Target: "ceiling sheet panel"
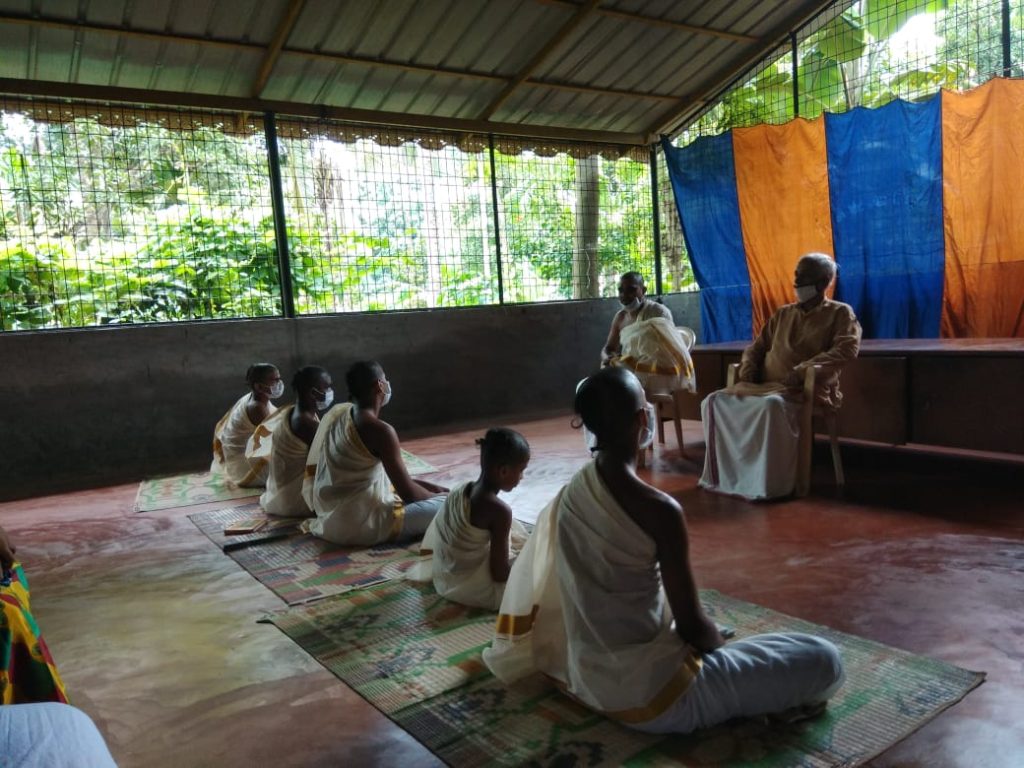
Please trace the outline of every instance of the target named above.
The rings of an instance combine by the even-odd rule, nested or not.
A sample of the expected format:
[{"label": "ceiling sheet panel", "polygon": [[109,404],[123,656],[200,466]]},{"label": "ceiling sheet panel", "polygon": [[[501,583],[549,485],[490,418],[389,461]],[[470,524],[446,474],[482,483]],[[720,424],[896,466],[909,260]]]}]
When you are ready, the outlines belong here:
[{"label": "ceiling sheet panel", "polygon": [[475,25],[479,24],[482,16],[492,12],[487,5],[476,0],[452,0],[445,14],[433,28],[425,46],[420,51],[416,61],[430,65],[451,66],[450,59],[454,51],[468,42],[470,35],[476,34],[473,30]]},{"label": "ceiling sheet panel", "polygon": [[192,87],[196,92],[210,94],[219,92],[225,77],[225,72],[234,57],[232,52],[224,49],[202,48],[197,62],[193,63],[190,73],[192,80]]},{"label": "ceiling sheet panel", "polygon": [[263,98],[270,100],[287,101],[302,103],[321,103],[326,98],[325,87],[339,69],[339,65],[322,60],[312,60],[285,53],[279,60],[273,76],[263,94]]},{"label": "ceiling sheet panel", "polygon": [[32,0],[0,0],[0,13],[20,15],[27,15],[31,13],[33,6]]},{"label": "ceiling sheet panel", "polygon": [[334,3],[318,0],[312,5],[306,8],[289,41],[289,47],[339,53],[352,53],[369,28],[373,24],[376,15],[374,4],[359,0]]},{"label": "ceiling sheet panel", "polygon": [[525,0],[522,2],[511,2],[479,3],[483,7],[480,12],[474,15],[473,22],[462,35],[456,48],[451,51],[446,62],[448,66],[476,71],[487,72],[481,62],[487,51],[503,37],[523,4],[534,0]]},{"label": "ceiling sheet panel", "polygon": [[[0,23],[0,76],[189,92],[249,96],[266,50],[287,10],[287,0],[39,0],[0,0],[0,12],[73,23],[77,21],[137,30],[250,42],[262,47],[228,48],[100,33]],[[574,15],[573,7],[541,0],[308,0],[285,44],[289,48],[496,74],[504,78],[515,78]],[[658,92],[680,97],[714,91],[764,47],[764,42],[739,42],[593,12],[539,64],[531,77],[597,88]],[[506,83],[323,60],[285,51],[277,62],[263,95],[265,99],[475,119],[501,91]],[[631,132],[641,130],[673,106],[673,102],[541,87],[525,83],[516,88],[492,120]],[[745,0],[706,2],[699,0],[603,0],[602,7],[763,37],[801,6],[809,9],[812,0]]]},{"label": "ceiling sheet panel", "polygon": [[348,49],[357,55],[377,58],[383,56],[385,50],[391,43],[398,29],[415,4],[415,0],[378,0],[377,6],[379,10],[369,18],[369,23],[364,26],[362,34],[352,42]]},{"label": "ceiling sheet panel", "polygon": [[[559,32],[572,17],[571,9],[528,1],[520,4],[507,25],[491,45],[478,56],[477,68],[505,75],[515,75],[524,69],[529,63]],[[577,29],[553,51],[548,55],[555,58],[573,40],[577,38],[581,30]],[[589,23],[584,20],[583,27]]]},{"label": "ceiling sheet panel", "polygon": [[[49,81],[64,81],[68,78],[73,54],[75,37],[74,32],[57,29],[42,29],[37,32],[34,78]],[[21,33],[24,39],[21,46],[28,44],[30,36],[27,29],[22,28]],[[109,72],[110,63],[101,64]],[[8,55],[6,49],[2,55]]]},{"label": "ceiling sheet panel", "polygon": [[30,75],[28,68],[28,62],[29,52],[26,43],[27,33],[24,28],[0,23],[0,48],[4,53],[0,58],[0,77],[19,79],[27,79]]}]

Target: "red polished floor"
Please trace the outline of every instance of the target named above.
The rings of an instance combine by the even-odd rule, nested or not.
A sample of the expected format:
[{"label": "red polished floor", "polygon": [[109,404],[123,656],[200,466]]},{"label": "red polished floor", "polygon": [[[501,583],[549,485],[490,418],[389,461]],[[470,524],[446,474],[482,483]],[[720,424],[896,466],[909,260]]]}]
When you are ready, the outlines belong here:
[{"label": "red polished floor", "polygon": [[[138,514],[131,511],[136,485],[0,504],[0,521],[13,534],[32,583],[34,610],[75,703],[93,717],[121,766],[437,765],[431,754],[316,663],[272,626],[254,623],[262,612],[285,606],[219,551],[184,517],[202,507]],[[870,764],[879,767],[974,768],[1024,766],[1024,509],[1020,491],[1022,466],[845,446],[848,490],[840,499],[831,485],[827,451],[818,456],[811,498],[760,505],[709,494],[695,487],[701,453],[699,424],[687,424],[689,460],[680,456],[671,437],[646,475],[684,504],[692,532],[692,552],[700,584],[813,621],[988,673],[988,681],[953,708]],[[510,498],[516,512],[531,518],[586,458],[581,436],[561,417],[517,425],[531,442],[534,458],[522,485]],[[441,482],[475,476],[475,429],[465,432],[407,441],[407,447],[441,468]]]}]

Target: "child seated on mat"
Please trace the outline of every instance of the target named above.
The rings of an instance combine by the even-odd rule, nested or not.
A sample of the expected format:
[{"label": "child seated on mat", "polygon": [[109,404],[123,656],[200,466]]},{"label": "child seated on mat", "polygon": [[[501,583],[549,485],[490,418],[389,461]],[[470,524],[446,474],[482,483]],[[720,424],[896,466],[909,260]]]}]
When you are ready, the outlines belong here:
[{"label": "child seated on mat", "polygon": [[213,440],[213,459],[210,470],[212,474],[224,476],[231,482],[242,487],[264,487],[267,475],[267,464],[266,460],[251,463],[246,455],[246,445],[258,426],[278,409],[270,401],[283,396],[284,386],[278,367],[267,363],[250,365],[245,378],[251,390],[240,398],[216,425]]},{"label": "child seated on mat", "polygon": [[493,428],[475,442],[480,446],[481,471],[477,480],[452,487],[443,507],[427,529],[421,547],[421,554],[431,554],[431,559],[419,564],[410,575],[413,580],[432,581],[439,595],[458,603],[495,610],[499,607],[511,566],[510,561],[525,543],[527,532],[512,516],[512,509],[497,496],[500,491],[510,492],[518,485],[530,459],[529,445],[520,433],[505,428]]},{"label": "child seated on mat", "polygon": [[[290,517],[306,517],[312,514],[302,494],[302,490],[308,454],[320,423],[320,414],[327,411],[334,401],[333,383],[330,374],[323,368],[311,365],[303,367],[295,374],[292,383],[296,399],[294,405],[285,406],[259,427],[250,440],[250,449],[254,449],[257,436],[264,434],[259,454],[268,458],[269,468],[265,490],[260,499],[260,506],[269,514]],[[257,452],[250,450],[250,462]]]}]

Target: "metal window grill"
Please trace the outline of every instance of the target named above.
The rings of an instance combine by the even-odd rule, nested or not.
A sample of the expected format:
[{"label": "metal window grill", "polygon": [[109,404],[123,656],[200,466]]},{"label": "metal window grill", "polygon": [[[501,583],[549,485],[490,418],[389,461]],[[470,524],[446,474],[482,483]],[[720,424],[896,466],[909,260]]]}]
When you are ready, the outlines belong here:
[{"label": "metal window grill", "polygon": [[677,136],[673,143],[682,147],[702,136],[718,135],[732,128],[747,127],[764,123],[781,124],[794,118],[792,50],[789,44],[776,49],[762,60],[740,83],[730,89]]},{"label": "metal window grill", "polygon": [[282,181],[289,232],[289,251],[296,310],[301,314],[429,308],[489,304],[498,302],[498,270],[494,240],[489,159],[486,138],[468,135],[400,131],[327,122],[278,121]]},{"label": "metal window grill", "polygon": [[[1004,0],[948,0],[943,9],[899,0],[857,0],[844,8],[834,5],[796,33],[796,58],[790,45],[776,49],[724,93],[674,138],[681,147],[702,136],[719,134],[735,127],[782,122],[794,116],[792,92],[794,77],[799,95],[795,114],[812,119],[825,111],[842,112],[857,106],[877,107],[897,98],[920,101],[943,89],[967,89],[998,75],[1024,75],[1024,0],[1010,0],[1007,5],[1009,36],[1003,39]],[[1004,56],[1009,58],[1011,65],[1007,71]],[[790,112],[786,111],[787,88]]]},{"label": "metal window grill", "polygon": [[236,116],[198,111],[0,98],[0,319],[4,330],[81,327],[106,324],[275,315],[281,312],[263,126]]},{"label": "metal window grill", "polygon": [[843,112],[858,106],[878,107],[898,98],[912,101],[930,97],[941,89],[963,89],[975,86],[1003,72],[1002,0],[962,0],[950,2],[945,10],[931,11],[892,0],[868,4],[862,0],[815,32],[804,38],[799,46],[800,116],[815,117],[824,111]]},{"label": "metal window grill", "polygon": [[628,153],[584,145],[547,145],[541,149],[506,139],[495,147],[495,164],[505,301],[511,303],[590,298],[615,295],[620,274],[630,271],[640,271],[652,287],[654,283],[654,260],[650,171],[645,152]]},{"label": "metal window grill", "polygon": [[658,192],[660,249],[663,293],[670,293],[696,291],[698,287],[690,262],[663,151],[659,149],[657,155]]},{"label": "metal window grill", "polygon": [[1024,76],[1024,0],[1010,0],[1010,5],[1008,22],[1009,32],[1009,56],[1011,63],[1011,68],[1007,76],[1020,77]]}]

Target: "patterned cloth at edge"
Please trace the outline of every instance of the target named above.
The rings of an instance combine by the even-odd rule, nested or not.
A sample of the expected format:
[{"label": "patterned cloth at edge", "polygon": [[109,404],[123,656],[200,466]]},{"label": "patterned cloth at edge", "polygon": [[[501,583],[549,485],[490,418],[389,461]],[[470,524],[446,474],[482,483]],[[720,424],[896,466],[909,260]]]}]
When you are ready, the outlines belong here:
[{"label": "patterned cloth at edge", "polygon": [[15,563],[10,586],[0,586],[0,601],[2,608],[0,622],[0,704],[16,704],[38,702],[68,702],[66,692],[49,650],[31,613],[28,582],[21,565]]}]

